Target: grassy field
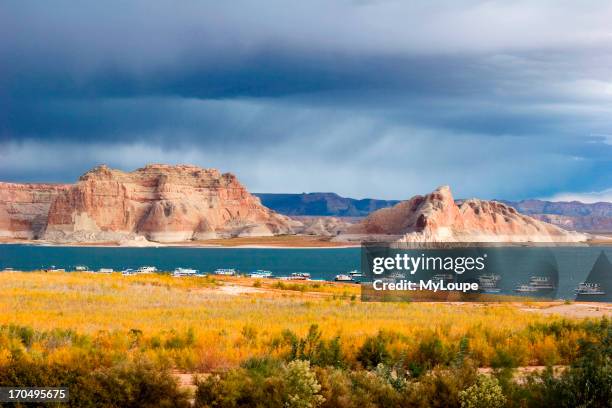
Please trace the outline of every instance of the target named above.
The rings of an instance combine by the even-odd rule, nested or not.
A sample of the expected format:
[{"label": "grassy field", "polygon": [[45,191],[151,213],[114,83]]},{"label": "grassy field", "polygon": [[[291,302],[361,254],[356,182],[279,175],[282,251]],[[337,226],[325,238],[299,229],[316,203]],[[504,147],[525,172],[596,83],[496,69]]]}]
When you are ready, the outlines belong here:
[{"label": "grassy field", "polygon": [[[268,355],[280,355],[285,352],[283,338],[289,332],[299,337],[305,336],[313,324],[317,326],[323,339],[340,338],[343,352],[351,362],[365,338],[382,332],[391,334],[390,348],[407,355],[417,355],[430,343],[450,354],[468,339],[472,357],[480,366],[488,366],[509,354],[519,365],[566,364],[577,348],[577,341],[586,334],[570,325],[571,319],[526,312],[518,305],[509,304],[363,303],[359,300],[359,286],[313,283],[279,285],[271,281],[242,278],[176,278],[160,275],[122,276],[118,274],[13,272],[0,274],[0,326],[28,327],[38,333],[62,329],[86,336],[93,342],[104,342],[116,352],[145,353],[157,361],[182,370],[200,372],[236,366],[247,358]],[[30,347],[49,358],[65,358],[76,345],[71,342],[49,348],[42,335]],[[559,326],[554,330],[537,329],[550,324]],[[139,347],[133,347],[131,336],[137,336]]]}]

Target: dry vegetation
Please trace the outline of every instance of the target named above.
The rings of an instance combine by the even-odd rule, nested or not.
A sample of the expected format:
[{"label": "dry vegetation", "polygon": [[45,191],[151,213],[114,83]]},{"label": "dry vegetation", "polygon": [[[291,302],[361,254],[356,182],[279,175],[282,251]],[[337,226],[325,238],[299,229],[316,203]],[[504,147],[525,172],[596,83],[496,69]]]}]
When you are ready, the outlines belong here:
[{"label": "dry vegetation", "polygon": [[[20,272],[0,272],[0,385],[70,387],[70,402],[59,406],[90,407],[285,407],[355,408],[360,407],[517,407],[572,406],[575,401],[585,407],[609,406],[612,401],[612,326],[607,318],[584,319],[539,313],[552,305],[534,304],[368,303],[360,301],[358,285],[315,282],[284,282],[233,277],[175,278],[168,275],[143,275],[126,277],[119,274]],[[536,365],[558,367],[532,373],[527,366]]]},{"label": "dry vegetation", "polygon": [[[393,333],[395,339],[390,346],[408,355],[417,355],[424,342],[437,340],[448,351],[456,350],[463,338],[468,338],[472,357],[482,366],[489,366],[501,355],[512,355],[518,365],[565,364],[576,350],[578,338],[585,336],[579,329],[563,329],[564,319],[526,312],[514,305],[451,304],[435,303],[360,303],[358,286],[318,283],[287,283],[241,278],[177,278],[159,275],[145,275],[129,277],[83,273],[12,273],[0,273],[0,325],[18,325],[41,331],[64,329],[112,343],[114,350],[146,352],[153,359],[184,370],[200,372],[219,368],[235,366],[249,357],[269,355],[277,356],[283,353],[282,336],[286,330],[303,337],[314,323],[326,339],[340,336],[343,352],[349,360],[354,360],[356,352],[367,336],[374,336],[380,332]],[[50,358],[63,358],[70,353],[71,343],[45,351]],[[553,323],[559,324],[564,335],[532,328]],[[137,332],[140,348],[132,350],[129,337]],[[235,287],[253,290],[227,290]]]}]

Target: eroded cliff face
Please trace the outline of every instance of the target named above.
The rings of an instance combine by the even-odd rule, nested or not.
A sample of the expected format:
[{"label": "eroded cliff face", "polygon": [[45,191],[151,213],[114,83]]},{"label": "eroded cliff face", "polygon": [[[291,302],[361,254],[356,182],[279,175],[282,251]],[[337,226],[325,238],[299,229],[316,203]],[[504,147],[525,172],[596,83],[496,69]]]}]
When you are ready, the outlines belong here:
[{"label": "eroded cliff face", "polygon": [[499,202],[474,199],[466,200],[457,205],[448,186],[444,186],[425,196],[416,196],[393,207],[379,210],[373,213],[360,223],[348,229],[342,238],[349,239],[366,239],[370,237],[376,239],[386,236],[401,242],[584,242],[590,237],[586,234],[563,230],[555,226],[518,213],[515,209]]},{"label": "eroded cliff face", "polygon": [[579,242],[589,239],[589,235],[565,230],[517,212],[514,208],[499,202],[472,199],[456,203],[449,188],[444,186],[429,194],[398,203],[395,207],[380,209],[354,225],[331,218],[297,221],[276,213],[265,207],[239,183],[235,176],[193,166],[150,165],[132,172],[125,172],[100,166],[86,173],[73,185],[0,183],[0,237],[38,239],[56,242],[118,242],[125,245],[146,244],[147,240],[159,242],[175,242],[237,236],[264,236],[298,233],[335,236],[340,241],[373,239],[396,240],[402,242]]},{"label": "eroded cliff face", "polygon": [[49,184],[28,184],[6,183],[0,182],[0,237],[31,239],[37,239],[43,234],[46,226],[48,212],[52,202],[56,199],[59,194],[69,189],[71,185]]},{"label": "eroded cliff face", "polygon": [[[46,210],[40,206],[38,212],[45,221],[43,229],[26,236],[59,242],[121,241],[137,239],[143,236],[152,241],[164,242],[181,241],[234,236],[262,236],[292,233],[292,221],[266,208],[240,184],[233,174],[222,174],[214,169],[205,169],[194,166],[149,165],[131,172],[125,172],[100,166],[86,173],[74,185],[62,186],[53,197],[49,197]],[[13,208],[19,196],[8,190],[2,193]],[[16,237],[16,227],[7,228],[7,236]]]}]

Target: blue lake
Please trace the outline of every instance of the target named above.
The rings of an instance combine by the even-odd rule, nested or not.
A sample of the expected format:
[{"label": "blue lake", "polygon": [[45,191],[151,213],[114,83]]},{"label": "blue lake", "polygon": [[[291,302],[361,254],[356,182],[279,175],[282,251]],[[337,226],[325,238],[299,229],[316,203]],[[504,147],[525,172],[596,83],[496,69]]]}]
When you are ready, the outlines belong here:
[{"label": "blue lake", "polygon": [[38,270],[52,266],[72,271],[76,265],[85,265],[94,270],[104,267],[119,270],[130,268],[135,269],[144,265],[154,266],[163,271],[172,271],[177,267],[194,268],[206,273],[219,268],[234,268],[245,273],[259,269],[271,270],[276,276],[286,275],[296,272],[309,272],[313,279],[333,279],[336,275],[360,268],[360,248],[295,249],[273,248],[203,248],[181,247],[137,248],[111,247],[77,247],[22,245],[0,245],[0,270],[8,267],[26,271]]},{"label": "blue lake", "polygon": [[[127,268],[135,269],[145,265],[155,266],[159,271],[171,271],[178,267],[193,268],[203,272],[211,272],[219,268],[233,268],[241,272],[248,272],[260,269],[271,270],[275,276],[285,276],[295,272],[309,272],[313,279],[333,280],[336,275],[361,268],[361,248],[292,249],[278,248],[216,248],[174,247],[143,248],[107,247],[76,247],[3,244],[0,248],[0,269],[11,268],[16,270],[31,271],[54,267],[73,271],[76,265],[85,265],[94,270],[104,267],[120,271]],[[489,258],[486,273],[494,273],[504,276],[500,285],[504,293],[513,294],[513,287],[528,281],[531,276],[551,276],[558,285],[555,298],[571,299],[575,297],[574,290],[579,283],[587,280],[598,258],[607,254],[606,264],[598,279],[606,293],[605,300],[609,301],[612,290],[612,267],[607,259],[612,259],[612,247],[605,247],[515,248],[486,248]],[[468,278],[466,274],[459,278]]]}]

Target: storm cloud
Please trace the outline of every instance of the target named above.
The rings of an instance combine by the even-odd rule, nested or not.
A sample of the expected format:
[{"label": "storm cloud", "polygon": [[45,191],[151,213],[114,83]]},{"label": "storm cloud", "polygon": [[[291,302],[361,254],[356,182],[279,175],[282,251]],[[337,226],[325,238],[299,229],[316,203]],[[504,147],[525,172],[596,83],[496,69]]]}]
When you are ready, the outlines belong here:
[{"label": "storm cloud", "polygon": [[71,182],[87,169],[102,162],[128,171],[150,162],[189,163],[233,172],[254,192],[332,191],[354,197],[404,198],[450,183],[457,196],[513,199],[587,194],[612,188],[612,28],[612,7],[602,2],[550,2],[436,1],[419,4],[396,1],[242,1],[222,2],[190,1],[56,1],[52,3],[8,0],[0,14],[0,180]]}]

